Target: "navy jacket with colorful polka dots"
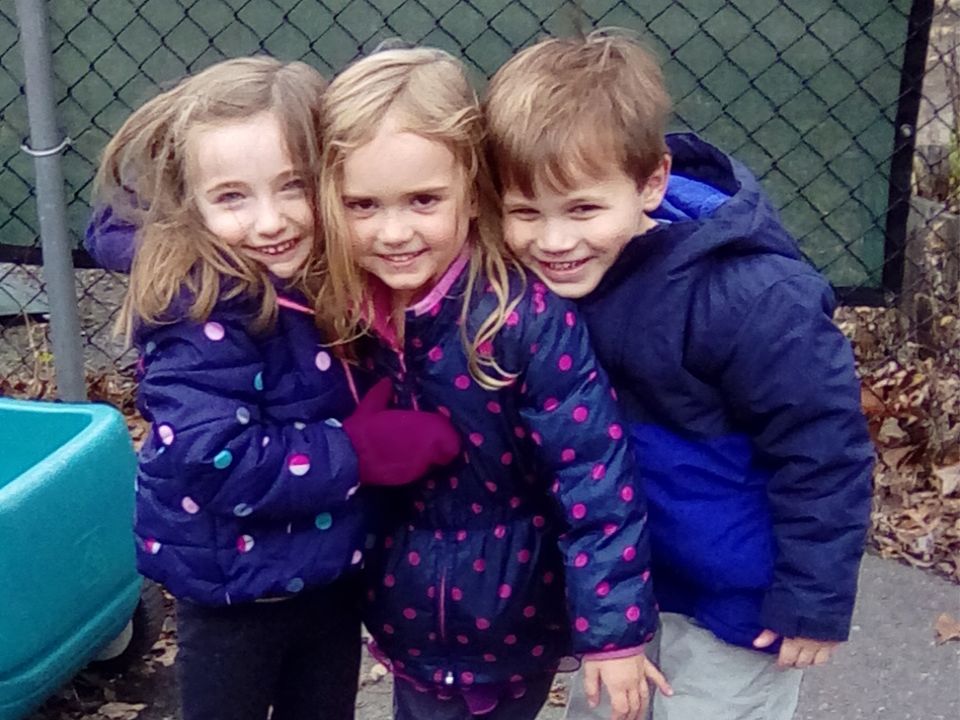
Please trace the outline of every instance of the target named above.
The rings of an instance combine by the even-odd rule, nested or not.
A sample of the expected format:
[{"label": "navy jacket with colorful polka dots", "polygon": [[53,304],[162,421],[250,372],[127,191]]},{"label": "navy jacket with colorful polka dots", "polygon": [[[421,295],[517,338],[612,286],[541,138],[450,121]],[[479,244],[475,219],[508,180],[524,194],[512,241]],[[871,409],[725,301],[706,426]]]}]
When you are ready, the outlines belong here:
[{"label": "navy jacket with colorful polka dots", "polygon": [[835,301],[829,285],[802,257],[753,176],[744,167],[691,135],[667,136],[673,157],[673,174],[664,203],[654,215],[661,225],[630,241],[593,293],[578,301],[600,359],[625,403],[648,497],[654,580],[661,610],[691,615],[724,641],[748,647],[764,627],[782,635],[840,641],[847,637],[857,584],[858,568],[869,519],[873,451],[860,406],[860,392],[850,345],[831,320]]},{"label": "navy jacket with colorful polka dots", "polygon": [[[220,302],[207,322],[182,321],[137,328],[134,339],[140,354],[139,410],[153,426],[140,451],[135,526],[139,572],[164,584],[174,596],[210,606],[284,596],[332,581],[360,567],[368,520],[358,488],[357,457],[340,424],[357,406],[346,369],[322,345],[311,311],[294,302],[280,308],[276,325],[263,333],[250,333],[249,325],[260,309],[260,298],[242,297]],[[85,247],[101,266],[128,273],[133,255],[135,226],[116,218],[107,205],[96,211],[85,236]],[[278,286],[280,293],[300,302],[303,298]],[[184,297],[176,307],[189,307]]]},{"label": "navy jacket with colorful polka dots", "polygon": [[[368,596],[365,621],[381,652],[392,661],[393,669],[422,685],[461,688],[483,683],[503,683],[543,675],[569,653],[636,647],[648,640],[658,623],[649,581],[644,499],[610,384],[595,360],[585,328],[570,303],[550,294],[540,282],[529,281],[518,306],[493,342],[493,354],[502,368],[517,375],[512,385],[500,390],[485,390],[470,375],[458,324],[467,275],[456,262],[436,292],[406,313],[405,345],[398,349],[385,342],[372,351],[378,372],[393,378],[400,405],[447,413],[464,438],[463,457],[418,482],[381,494],[385,531],[367,558]],[[495,307],[493,294],[479,290],[469,316],[470,335]]]}]

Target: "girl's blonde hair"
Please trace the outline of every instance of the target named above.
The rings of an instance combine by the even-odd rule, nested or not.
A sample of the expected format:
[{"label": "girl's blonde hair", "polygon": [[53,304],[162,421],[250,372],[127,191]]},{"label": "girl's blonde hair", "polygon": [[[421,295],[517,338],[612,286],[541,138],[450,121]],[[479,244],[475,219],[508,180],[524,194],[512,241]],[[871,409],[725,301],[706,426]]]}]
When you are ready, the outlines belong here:
[{"label": "girl's blonde hair", "polygon": [[[141,106],[127,120],[105,148],[95,182],[96,202],[110,205],[116,214],[137,227],[137,249],[131,270],[129,287],[118,323],[119,330],[129,336],[136,322],[159,324],[179,319],[171,316],[172,306],[186,297],[190,308],[177,308],[195,320],[207,319],[219,299],[251,294],[263,296],[260,313],[250,325],[255,330],[271,325],[277,314],[276,294],[264,267],[218,241],[206,227],[188,185],[188,141],[191,130],[243,121],[262,113],[272,113],[278,120],[293,167],[303,180],[311,207],[316,207],[317,189],[316,169],[320,160],[319,128],[325,80],[318,72],[300,61],[286,64],[265,56],[226,60],[190,77]],[[317,264],[319,224],[315,222],[315,241],[300,280],[306,281],[306,267]]]},{"label": "girl's blonde hair", "polygon": [[[464,175],[464,183],[479,213],[472,220],[467,242],[471,243],[467,285],[459,323],[471,373],[485,387],[496,388],[511,384],[513,376],[501,368],[490,353],[481,353],[478,347],[494,338],[519,300],[519,295],[511,296],[509,277],[512,269],[522,278],[519,264],[509,256],[502,238],[499,202],[483,150],[484,131],[478,99],[459,61],[443,51],[429,48],[385,49],[355,62],[334,79],[326,93],[323,132],[325,144],[321,166],[320,197],[321,216],[326,233],[326,260],[328,271],[317,301],[317,315],[326,330],[346,344],[345,353],[350,354],[349,343],[364,333],[364,320],[373,310],[367,283],[370,276],[351,259],[351,234],[342,202],[345,161],[350,152],[373,139],[388,117],[399,129],[442,144],[451,152]],[[477,279],[484,274],[497,301],[496,308],[481,324],[472,340],[468,336],[467,321]]]}]

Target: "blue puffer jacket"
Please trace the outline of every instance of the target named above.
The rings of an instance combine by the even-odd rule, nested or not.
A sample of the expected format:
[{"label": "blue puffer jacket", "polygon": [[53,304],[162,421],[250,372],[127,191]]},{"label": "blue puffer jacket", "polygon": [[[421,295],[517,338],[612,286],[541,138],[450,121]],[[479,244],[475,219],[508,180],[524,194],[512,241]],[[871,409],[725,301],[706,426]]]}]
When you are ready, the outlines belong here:
[{"label": "blue puffer jacket", "polygon": [[859,384],[849,343],[831,321],[835,301],[828,283],[805,262],[754,178],[744,167],[691,135],[668,136],[674,171],[656,229],[632,240],[592,294],[580,301],[597,353],[626,406],[648,497],[654,577],[660,609],[692,615],[724,641],[748,647],[764,627],[784,635],[842,641],[847,637],[870,508],[873,451],[860,406]]},{"label": "blue puffer jacket", "polygon": [[[174,596],[210,606],[288,595],[332,581],[360,568],[366,531],[366,514],[357,495],[357,457],[339,422],[356,407],[344,367],[322,347],[312,315],[282,307],[275,327],[258,335],[247,328],[259,309],[259,298],[223,301],[206,322],[181,321],[161,326],[140,326],[134,338],[143,362],[137,406],[153,427],[140,452],[135,526],[139,571],[166,586]],[[90,253],[106,266],[123,270],[128,264],[124,242],[99,243],[95,227],[88,235]]]},{"label": "blue puffer jacket", "polygon": [[[401,404],[447,413],[464,438],[464,457],[418,482],[385,495],[380,505],[388,509],[387,531],[368,556],[369,579],[366,624],[397,671],[421,683],[459,687],[541,676],[566,654],[638,646],[650,637],[658,622],[649,580],[645,504],[617,405],[604,372],[597,366],[584,325],[570,303],[550,294],[540,282],[530,282],[518,306],[493,342],[494,355],[502,367],[518,376],[512,386],[496,391],[486,390],[470,377],[458,323],[466,281],[465,270],[439,300],[424,302],[406,314],[406,339],[401,350],[380,343],[374,353],[378,370],[393,378]],[[482,278],[468,321],[469,337],[496,305]]]}]

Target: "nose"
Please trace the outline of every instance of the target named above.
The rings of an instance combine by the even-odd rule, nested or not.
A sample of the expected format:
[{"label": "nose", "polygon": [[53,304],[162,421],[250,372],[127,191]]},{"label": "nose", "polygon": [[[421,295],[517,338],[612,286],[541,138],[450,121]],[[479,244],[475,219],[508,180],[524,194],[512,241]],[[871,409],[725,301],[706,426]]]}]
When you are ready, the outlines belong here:
[{"label": "nose", "polygon": [[383,216],[378,235],[378,239],[382,242],[389,245],[397,245],[405,243],[413,238],[414,234],[413,227],[404,213],[398,210],[390,209]]},{"label": "nose", "polygon": [[273,198],[266,197],[261,200],[258,205],[254,228],[258,235],[268,237],[275,236],[283,230],[285,222],[281,209]]},{"label": "nose", "polygon": [[540,250],[552,254],[561,254],[573,249],[577,245],[576,235],[566,223],[549,219],[543,225],[542,230],[538,244]]}]

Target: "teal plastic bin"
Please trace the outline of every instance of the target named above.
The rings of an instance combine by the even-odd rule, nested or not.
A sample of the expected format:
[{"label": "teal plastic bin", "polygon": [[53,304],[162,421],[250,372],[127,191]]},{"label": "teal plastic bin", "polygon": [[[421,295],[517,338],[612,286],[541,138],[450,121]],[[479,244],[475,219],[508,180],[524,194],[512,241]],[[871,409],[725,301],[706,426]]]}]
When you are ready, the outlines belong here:
[{"label": "teal plastic bin", "polygon": [[0,398],[0,720],[15,720],[25,716],[126,630],[139,601],[142,579],[136,571],[132,528],[136,459],[122,415],[111,406],[91,404],[58,404]]}]

